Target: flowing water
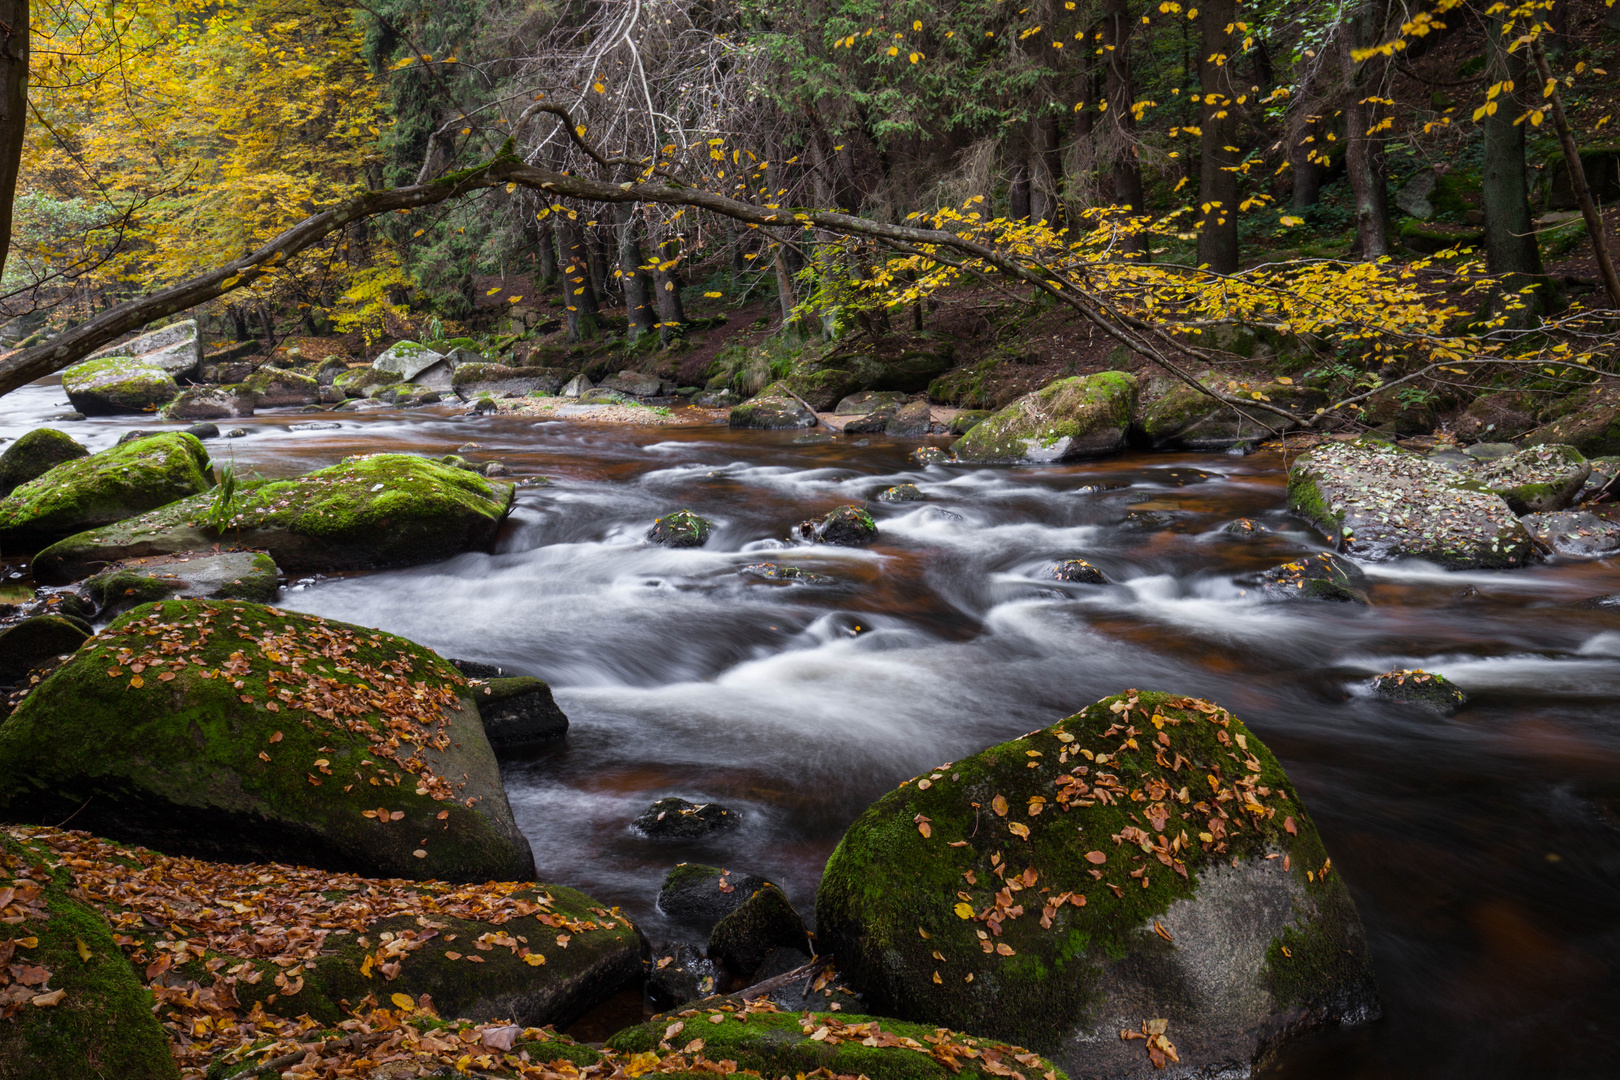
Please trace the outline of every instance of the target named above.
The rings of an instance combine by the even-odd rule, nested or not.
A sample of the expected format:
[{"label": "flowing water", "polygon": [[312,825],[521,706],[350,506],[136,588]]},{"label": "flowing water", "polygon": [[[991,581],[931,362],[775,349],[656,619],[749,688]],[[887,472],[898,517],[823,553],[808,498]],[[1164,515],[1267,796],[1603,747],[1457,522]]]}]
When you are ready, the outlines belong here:
[{"label": "flowing water", "polygon": [[[1382,1022],[1301,1042],[1267,1075],[1289,1077],[1615,1076],[1620,1058],[1620,615],[1571,607],[1575,600],[1620,589],[1615,565],[1556,563],[1513,572],[1448,573],[1418,564],[1371,566],[1373,606],[1261,602],[1231,578],[1321,547],[1320,538],[1287,513],[1281,456],[1135,455],[1063,467],[973,468],[909,465],[910,444],[877,438],[801,444],[788,434],[462,417],[444,408],[345,417],[340,431],[289,431],[304,416],[270,414],[239,422],[251,435],[209,446],[245,474],[292,475],[362,451],[466,452],[551,483],[526,488],[495,550],[425,567],[291,584],[282,605],[398,632],[450,656],[486,661],[549,680],[573,725],[566,741],[505,764],[510,799],[545,879],[568,883],[633,914],[655,940],[689,932],[666,924],[653,899],[671,864],[696,859],[770,876],[809,912],[821,865],[854,815],[902,779],[1050,722],[1128,686],[1212,697],[1241,715],[1286,765],[1360,905],[1385,998]],[[784,541],[794,523],[898,483],[916,483],[926,502],[874,508],[882,536],[867,550],[809,548]],[[724,802],[742,812],[742,826],[704,843],[661,845],[638,836],[628,821],[663,795]],[[1398,665],[1441,671],[1472,695],[1468,708],[1448,720],[1368,695],[1368,678]],[[687,506],[717,525],[704,549],[671,551],[643,543],[653,517]],[[0,400],[0,435],[13,437],[60,408],[60,388],[39,384]],[[1103,569],[1111,586],[1063,585],[1046,577],[1052,561],[1077,555]],[[740,571],[762,561],[785,562],[831,578],[827,584],[773,584]],[[95,449],[138,424],[102,419],[65,427]],[[1273,531],[1251,539],[1222,531],[1236,517],[1257,519]]]}]

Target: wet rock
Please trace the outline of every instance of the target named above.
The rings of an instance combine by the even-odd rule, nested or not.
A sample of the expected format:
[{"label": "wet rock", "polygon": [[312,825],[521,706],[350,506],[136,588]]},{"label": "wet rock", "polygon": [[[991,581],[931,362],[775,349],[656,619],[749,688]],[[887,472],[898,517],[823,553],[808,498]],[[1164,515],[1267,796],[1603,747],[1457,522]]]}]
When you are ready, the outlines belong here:
[{"label": "wet rock", "polygon": [[748,979],[757,971],[768,954],[779,947],[809,952],[809,938],[804,922],[779,888],[768,884],[751,893],[744,902],[714,925],[708,944],[708,954],[739,978]]},{"label": "wet rock", "polygon": [[816,573],[797,567],[771,563],[759,563],[745,566],[741,572],[770,581],[787,582],[796,582],[806,584],[831,584],[835,579],[829,576]]},{"label": "wet rock", "polygon": [[445,359],[442,354],[413,341],[401,340],[390,347],[374,359],[371,366],[375,371],[392,377],[391,382],[409,382]]},{"label": "wet rock", "polygon": [[891,437],[910,438],[926,435],[929,431],[931,423],[931,408],[927,400],[919,400],[902,406],[887,423],[884,428],[884,433]]},{"label": "wet rock", "polygon": [[1364,439],[1355,443],[1335,442],[1318,446],[1295,461],[1289,471],[1289,506],[1321,530],[1336,548],[1372,562],[1411,557],[1425,559],[1450,569],[1514,567],[1526,565],[1534,556],[1533,540],[1505,502],[1496,495],[1468,487],[1462,476],[1378,440]]},{"label": "wet rock", "polygon": [[343,426],[340,422],[309,422],[288,425],[288,430],[297,432],[312,431],[318,431],[341,430]]},{"label": "wet rock", "polygon": [[837,441],[833,435],[823,431],[814,431],[794,437],[791,441],[791,445],[817,445],[833,443]]},{"label": "wet rock", "polygon": [[1113,454],[1123,447],[1136,400],[1137,384],[1134,376],[1119,372],[1104,372],[1093,376],[1062,379],[1018,400],[977,425],[951,445],[956,460],[976,463],[1053,462]]},{"label": "wet rock", "polygon": [[1242,575],[1235,579],[1238,584],[1258,591],[1269,599],[1307,599],[1360,604],[1369,604],[1367,578],[1359,567],[1349,560],[1330,552],[1318,552],[1254,574]]},{"label": "wet rock", "polygon": [[350,397],[371,397],[380,389],[397,384],[398,380],[394,373],[379,370],[369,367],[347,369],[335,375],[331,388],[341,391]]},{"label": "wet rock", "polygon": [[1054,580],[1071,583],[1079,583],[1105,585],[1109,583],[1103,573],[1084,559],[1074,558],[1058,562],[1051,570],[1051,575]]},{"label": "wet rock", "polygon": [[59,615],[49,614],[32,617],[0,631],[0,684],[12,684],[25,678],[30,670],[59,656],[73,653],[90,635],[86,629]]},{"label": "wet rock", "polygon": [[740,815],[718,803],[693,803],[678,797],[667,797],[657,801],[633,821],[632,825],[648,837],[656,839],[695,839],[734,827],[740,820]]},{"label": "wet rock", "polygon": [[716,961],[708,959],[700,950],[683,943],[675,943],[655,951],[654,966],[648,977],[647,992],[659,1008],[673,1009],[714,994],[724,981],[725,974]]},{"label": "wet rock", "polygon": [[[1277,759],[1239,719],[1214,704],[1168,694],[1131,692],[1096,704],[1056,725],[933,771],[890,792],[856,819],[829,860],[816,899],[818,950],[836,955],[840,972],[874,1010],[954,1030],[969,1030],[1051,1051],[1056,1065],[1075,1076],[1148,1077],[1156,1073],[1142,1042],[1119,1039],[1121,1029],[1140,1030],[1144,1018],[1172,1018],[1166,1036],[1180,1051],[1181,1076],[1242,1074],[1288,1039],[1325,1024],[1372,1020],[1380,1011],[1366,941],[1353,901],[1338,871],[1321,875],[1328,853]],[[1154,749],[1120,754],[1124,727],[1152,732]],[[1191,777],[1215,776],[1220,791],[1196,790],[1185,804],[1176,795]],[[1184,830],[1191,843],[1173,845]]]},{"label": "wet rock", "polygon": [[253,416],[258,396],[244,386],[211,386],[189,387],[181,391],[164,410],[164,418],[172,420],[209,420]]},{"label": "wet rock", "polygon": [[[1155,394],[1140,403],[1135,427],[1141,438],[1156,449],[1217,450],[1270,438],[1273,432],[1288,430],[1294,426],[1286,418],[1262,410],[1228,405],[1183,383],[1158,380],[1154,384]],[[1268,402],[1307,417],[1318,407],[1326,403],[1327,394],[1317,389],[1274,381],[1241,383],[1207,372],[1199,382],[1236,398],[1261,394]]]},{"label": "wet rock", "polygon": [[694,405],[705,407],[733,407],[739,402],[739,397],[727,387],[716,390],[705,390],[693,396],[692,401]]},{"label": "wet rock", "polygon": [[900,504],[919,501],[923,501],[926,497],[915,484],[901,484],[887,488],[877,494],[876,501],[889,504]]},{"label": "wet rock", "polygon": [[963,409],[956,413],[945,427],[949,434],[959,436],[964,434],[979,423],[994,414],[987,410],[975,410]]},{"label": "wet rock", "polygon": [[936,446],[924,446],[917,448],[909,455],[912,461],[922,466],[945,463],[952,460],[952,455],[944,449]]},{"label": "wet rock", "polygon": [[216,424],[206,422],[193,425],[185,429],[184,433],[192,436],[200,440],[207,440],[219,437],[221,431]]},{"label": "wet rock", "polygon": [[482,475],[489,478],[499,478],[511,476],[511,471],[505,464],[495,461],[485,462],[477,471]]},{"label": "wet rock", "polygon": [[266,367],[261,369],[240,384],[241,388],[254,394],[257,408],[273,408],[308,405],[318,403],[321,388],[314,378],[294,371]]},{"label": "wet rock", "polygon": [[109,356],[79,363],[62,371],[62,385],[75,409],[87,415],[109,415],[123,413],[155,412],[177,396],[180,390],[173,377],[162,368],[130,357]]},{"label": "wet rock", "polygon": [[769,952],[749,979],[755,983],[763,982],[795,971],[811,963],[814,958],[800,948],[778,947]]},{"label": "wet rock", "polygon": [[774,397],[758,396],[732,408],[728,421],[729,427],[737,429],[784,430],[815,427],[818,422],[815,414],[793,398],[784,396]]},{"label": "wet rock", "polygon": [[565,736],[569,725],[567,717],[556,704],[549,685],[540,679],[529,677],[497,677],[469,684],[469,692],[478,709],[489,744],[498,751],[527,747]]},{"label": "wet rock", "polygon": [[851,435],[884,433],[899,411],[899,406],[891,404],[883,406],[868,414],[860,416],[846,422],[841,429],[843,433]]},{"label": "wet rock", "polygon": [[1464,448],[1461,452],[1473,462],[1478,463],[1489,463],[1512,457],[1518,452],[1518,447],[1511,443],[1501,442],[1481,442]]},{"label": "wet rock", "polygon": [[1126,513],[1122,524],[1126,528],[1143,531],[1154,531],[1166,529],[1176,521],[1175,516],[1169,512],[1158,510],[1133,510]]},{"label": "wet rock", "polygon": [[833,411],[835,415],[846,416],[867,416],[887,406],[892,406],[896,408],[905,403],[906,397],[904,393],[889,391],[862,391],[847,396],[839,401]]},{"label": "wet rock", "polygon": [[694,863],[680,863],[667,874],[658,894],[658,908],[672,918],[713,924],[738,909],[756,891],[772,884],[760,876]]},{"label": "wet rock", "polygon": [[1454,713],[1467,702],[1466,695],[1442,675],[1418,670],[1396,670],[1377,677],[1373,682],[1374,690],[1381,696],[1395,701],[1418,705],[1446,715]]},{"label": "wet rock", "polygon": [[1564,414],[1534,433],[1537,441],[1570,445],[1588,457],[1620,454],[1620,385],[1600,384],[1572,396],[1556,407]]},{"label": "wet rock", "polygon": [[348,365],[343,359],[334,355],[329,355],[317,363],[309,365],[302,369],[303,373],[315,378],[318,385],[322,387],[330,387],[334,385],[337,377],[349,370]]},{"label": "wet rock", "polygon": [[806,521],[795,527],[794,534],[798,539],[809,542],[851,547],[868,545],[877,539],[878,527],[869,513],[859,506],[848,504],[839,507],[823,517]]},{"label": "wet rock", "polygon": [[1222,532],[1239,537],[1251,537],[1268,534],[1273,531],[1263,524],[1250,518],[1239,518],[1229,523],[1223,527]]},{"label": "wet rock", "polygon": [[224,432],[224,438],[231,439],[246,437],[249,433],[247,429],[241,428],[233,428]]},{"label": "wet rock", "polygon": [[595,384],[583,374],[575,375],[575,376],[563,385],[560,391],[561,396],[569,398],[577,398],[595,388]]},{"label": "wet rock", "polygon": [[1469,485],[1498,494],[1516,514],[1546,513],[1565,509],[1582,489],[1592,468],[1580,452],[1569,446],[1543,444],[1492,460],[1488,459],[1467,474]]},{"label": "wet rock", "polygon": [[1612,593],[1594,597],[1575,603],[1574,607],[1580,609],[1611,611],[1620,611],[1620,593]]},{"label": "wet rock", "polygon": [[207,490],[213,485],[207,452],[196,438],[179,432],[148,436],[95,454],[66,461],[13,490],[0,504],[0,551],[33,550],[89,528],[110,524]]},{"label": "wet rock", "polygon": [[1530,514],[1520,519],[1536,540],[1547,549],[1560,555],[1577,558],[1597,558],[1620,551],[1620,525],[1587,512],[1566,511],[1550,513]]},{"label": "wet rock", "polygon": [[[116,620],[31,692],[0,730],[0,814],[10,821],[54,823],[79,810],[76,824],[90,832],[179,854],[233,861],[271,861],[419,880],[533,880],[534,864],[527,842],[514,824],[494,757],[463,679],[455,669],[426,649],[382,632],[239,601],[168,601],[139,607]],[[378,786],[353,781],[355,774],[392,781]]]},{"label": "wet rock", "polygon": [[479,363],[466,363],[457,367],[451,381],[452,388],[461,396],[474,397],[483,394],[502,396],[506,394],[556,396],[575,375],[565,369],[544,367],[515,368],[499,364]]},{"label": "wet rock", "polygon": [[21,485],[44,475],[57,465],[89,456],[89,451],[66,434],[50,428],[37,428],[22,435],[0,454],[0,498],[4,498]]},{"label": "wet rock", "polygon": [[141,335],[125,343],[107,348],[92,354],[88,359],[92,361],[107,357],[132,357],[149,366],[159,367],[173,378],[183,378],[195,373],[203,359],[197,325],[195,319],[187,319]]},{"label": "wet rock", "polygon": [[512,504],[514,486],[491,482],[475,474],[410,455],[380,454],[353,459],[297,478],[244,482],[237,487],[223,533],[215,530],[215,494],[209,493],[172,503],[106,527],[77,533],[39,553],[33,564],[37,579],[62,584],[93,573],[118,560],[210,550],[222,544],[267,552],[282,570],[323,571],[416,565],[487,547]]},{"label": "wet rock", "polygon": [[704,546],[713,528],[710,522],[691,511],[683,509],[656,519],[646,538],[652,543],[671,548],[690,548]]},{"label": "wet rock", "polygon": [[631,397],[644,398],[658,397],[666,392],[666,384],[658,377],[639,372],[625,370],[606,379],[600,384],[603,388],[616,391]]},{"label": "wet rock", "polygon": [[257,603],[270,603],[277,597],[279,572],[274,562],[262,552],[236,551],[179,556],[160,556],[132,560],[91,577],[83,587],[105,618],[145,603],[166,599],[237,599]]}]

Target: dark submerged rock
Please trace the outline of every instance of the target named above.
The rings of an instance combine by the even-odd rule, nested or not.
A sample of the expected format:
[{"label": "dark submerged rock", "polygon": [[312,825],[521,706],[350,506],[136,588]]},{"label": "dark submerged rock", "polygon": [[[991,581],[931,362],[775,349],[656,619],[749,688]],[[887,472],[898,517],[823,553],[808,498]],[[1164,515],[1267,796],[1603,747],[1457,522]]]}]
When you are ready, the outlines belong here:
[{"label": "dark submerged rock", "polygon": [[1446,715],[1454,713],[1466,703],[1467,696],[1452,683],[1441,675],[1420,670],[1396,670],[1377,677],[1372,684],[1379,695],[1394,701],[1418,705]]},{"label": "dark submerged rock", "polygon": [[923,501],[926,497],[915,484],[902,484],[889,487],[880,492],[875,498],[879,502],[891,504],[900,504],[919,501]]},{"label": "dark submerged rock", "polygon": [[1330,552],[1317,552],[1258,573],[1239,576],[1236,580],[1239,585],[1254,589],[1271,599],[1309,599],[1367,605],[1369,601],[1366,575],[1352,562]]},{"label": "dark submerged rock", "polygon": [[7,496],[16,488],[45,474],[57,465],[89,456],[89,451],[66,434],[50,428],[37,428],[22,435],[0,454],[0,498]]},{"label": "dark submerged rock", "polygon": [[1251,537],[1268,534],[1272,531],[1266,525],[1249,518],[1240,518],[1229,523],[1223,527],[1222,532],[1239,537]]},{"label": "dark submerged rock", "polygon": [[710,957],[719,960],[732,974],[744,979],[751,977],[774,949],[783,948],[809,952],[808,932],[802,919],[779,888],[768,884],[753,892],[733,911],[718,922],[710,934],[708,949]]},{"label": "dark submerged rock", "polygon": [[1098,584],[1108,584],[1106,577],[1095,567],[1084,559],[1074,558],[1061,561],[1054,566],[1051,571],[1052,578],[1058,581],[1073,583]]},{"label": "dark submerged rock", "polygon": [[664,913],[675,919],[714,923],[735,911],[755,892],[770,885],[766,879],[758,876],[695,863],[681,863],[669,871],[660,889],[657,900],[658,906]]},{"label": "dark submerged rock", "polygon": [[495,750],[508,750],[533,745],[567,735],[569,720],[555,702],[549,685],[540,679],[529,677],[495,677],[481,684],[471,683],[468,689],[478,708],[489,743]]},{"label": "dark submerged rock", "polygon": [[717,803],[694,803],[678,797],[667,797],[657,801],[633,821],[632,825],[648,837],[656,839],[694,839],[737,826],[741,815]]},{"label": "dark submerged rock", "polygon": [[878,529],[876,523],[866,510],[850,503],[835,509],[820,519],[807,520],[795,528],[795,536],[809,542],[851,547],[868,545],[877,539]]},{"label": "dark submerged rock", "polygon": [[652,543],[671,548],[690,548],[703,546],[709,538],[712,526],[709,521],[689,510],[683,509],[656,519],[646,537]]},{"label": "dark submerged rock", "polygon": [[660,1008],[675,1008],[714,994],[724,981],[725,974],[718,963],[706,957],[701,950],[683,943],[673,943],[658,950],[647,983],[648,994]]},{"label": "dark submerged rock", "polygon": [[779,582],[796,582],[806,584],[831,584],[835,579],[827,575],[820,574],[797,567],[772,563],[759,563],[745,566],[742,572],[765,580]]}]

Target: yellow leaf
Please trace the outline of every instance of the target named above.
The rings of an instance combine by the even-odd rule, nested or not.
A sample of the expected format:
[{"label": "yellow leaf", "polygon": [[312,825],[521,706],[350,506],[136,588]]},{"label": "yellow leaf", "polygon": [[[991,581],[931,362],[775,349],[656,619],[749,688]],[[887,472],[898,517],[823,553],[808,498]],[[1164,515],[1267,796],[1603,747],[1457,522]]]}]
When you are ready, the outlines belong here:
[{"label": "yellow leaf", "polygon": [[364,978],[371,978],[374,965],[374,957],[368,954],[364,959],[360,968],[360,972]]},{"label": "yellow leaf", "polygon": [[508,298],[508,302],[511,304],[517,304],[524,298],[520,295],[516,295]]},{"label": "yellow leaf", "polygon": [[719,292],[706,292],[702,295],[707,298],[719,298],[723,296],[723,293]]},{"label": "yellow leaf", "polygon": [[598,93],[605,93],[606,88],[604,83],[599,81],[593,84],[593,89]]},{"label": "yellow leaf", "polygon": [[1029,836],[1029,829],[1021,823],[1017,822],[1010,822],[1008,826],[1009,831],[1026,840]]},{"label": "yellow leaf", "polygon": [[626,1075],[633,1078],[641,1076],[652,1071],[659,1065],[659,1055],[653,1051],[633,1054],[626,1068]]},{"label": "yellow leaf", "polygon": [[898,48],[894,46],[890,46],[887,50],[887,56],[894,57],[898,56],[899,52]]},{"label": "yellow leaf", "polygon": [[965,902],[958,902],[953,909],[956,915],[963,920],[969,920],[973,918],[974,914],[974,910],[970,905]]},{"label": "yellow leaf", "polygon": [[1005,817],[1008,812],[1008,804],[1004,796],[997,794],[992,801],[992,810],[999,816]]},{"label": "yellow leaf", "polygon": [[82,937],[75,936],[74,940],[80,957],[82,962],[88,963],[92,957],[92,953]]},{"label": "yellow leaf", "polygon": [[542,954],[530,952],[522,958],[530,966],[541,966],[546,962],[545,958]]},{"label": "yellow leaf", "polygon": [[404,993],[397,992],[391,995],[390,1000],[397,1008],[404,1010],[410,1010],[416,1008],[416,1001]]},{"label": "yellow leaf", "polygon": [[486,296],[492,296],[498,293],[502,290],[502,286],[497,286],[491,288],[486,291]]}]

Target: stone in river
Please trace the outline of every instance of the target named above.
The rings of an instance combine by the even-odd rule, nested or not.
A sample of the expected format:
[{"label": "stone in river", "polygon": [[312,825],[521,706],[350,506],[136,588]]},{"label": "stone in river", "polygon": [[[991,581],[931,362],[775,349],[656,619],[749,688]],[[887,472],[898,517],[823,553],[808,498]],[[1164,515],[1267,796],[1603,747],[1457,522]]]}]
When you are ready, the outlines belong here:
[{"label": "stone in river", "polygon": [[1052,568],[1051,575],[1055,580],[1072,583],[1099,584],[1108,584],[1107,579],[1100,571],[1086,560],[1079,558],[1072,558],[1058,563]]},{"label": "stone in river", "polygon": [[740,820],[740,816],[734,811],[717,803],[694,803],[678,797],[667,797],[657,801],[633,821],[632,825],[647,836],[657,839],[694,839],[734,827]]},{"label": "stone in river", "polygon": [[1374,690],[1382,696],[1395,701],[1419,705],[1448,716],[1467,703],[1466,695],[1442,675],[1420,670],[1394,670],[1378,677],[1373,682]]},{"label": "stone in river", "polygon": [[739,908],[754,892],[771,884],[768,880],[757,875],[694,863],[681,863],[669,871],[660,889],[657,900],[658,907],[670,917],[683,920],[714,923]]}]

